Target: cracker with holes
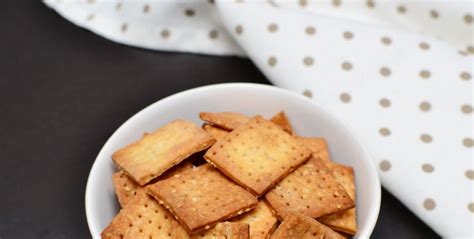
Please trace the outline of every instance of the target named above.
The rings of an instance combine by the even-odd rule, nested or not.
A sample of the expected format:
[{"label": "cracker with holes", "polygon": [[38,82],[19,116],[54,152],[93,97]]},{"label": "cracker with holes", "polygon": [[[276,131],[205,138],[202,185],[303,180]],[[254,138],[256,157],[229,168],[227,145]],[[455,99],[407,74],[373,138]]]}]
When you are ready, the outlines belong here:
[{"label": "cracker with holes", "polygon": [[169,178],[148,186],[147,187],[148,192],[174,214],[176,218],[185,228],[190,234],[209,229],[217,223],[242,214],[254,208],[258,202],[256,197],[241,187],[235,184],[224,176],[217,170],[209,164],[205,164]]},{"label": "cracker with holes", "polygon": [[255,239],[264,239],[268,238],[275,229],[278,221],[267,204],[261,199],[257,207],[251,211],[237,218],[232,220],[232,221],[244,223],[248,224],[250,228],[250,238]]},{"label": "cracker with holes", "polygon": [[236,222],[220,222],[213,228],[209,230],[192,237],[192,239],[246,239],[252,238],[249,235],[249,225],[244,223]]},{"label": "cracker with holes", "polygon": [[259,196],[260,196],[270,189],[278,182],[309,158],[311,151],[304,146],[300,144],[290,135],[284,131],[278,126],[260,116],[256,116],[248,122],[240,127],[232,131],[209,149],[204,156],[204,158],[236,182]]},{"label": "cracker with holes", "polygon": [[208,122],[208,124],[222,128],[228,130],[232,130],[247,122],[250,118],[240,113],[232,112],[201,112],[199,115],[202,120]]},{"label": "cracker with holes", "polygon": [[122,171],[117,171],[119,172],[114,173],[112,177],[112,179],[115,190],[120,206],[123,208],[136,193],[137,188],[138,189],[142,187],[136,183]]},{"label": "cracker with holes", "polygon": [[[337,231],[340,231],[354,236],[357,230],[356,214],[356,210],[357,209],[353,208],[348,210],[340,212],[330,215],[318,218],[318,221],[328,226]],[[344,165],[338,164],[333,163],[330,168],[333,170],[333,174],[335,178],[344,188],[354,202],[356,198],[354,178],[354,173],[352,168]]]},{"label": "cracker with holes", "polygon": [[155,239],[190,238],[185,230],[164,207],[160,205],[151,197],[147,195],[144,189],[139,189],[137,193],[117,215],[101,234],[103,239]]},{"label": "cracker with holes", "polygon": [[275,123],[275,124],[279,126],[285,131],[290,134],[293,134],[293,130],[288,118],[287,117],[284,111],[281,111],[271,118],[271,121]]},{"label": "cracker with holes", "polygon": [[290,174],[273,189],[264,196],[281,219],[292,213],[300,213],[315,218],[349,209],[355,206],[354,202],[349,196],[341,184],[336,181],[331,171],[322,160],[312,157],[309,161]]},{"label": "cracker with holes", "polygon": [[130,176],[138,184],[143,185],[162,174],[167,170],[178,164],[192,154],[206,149],[212,145],[216,140],[201,128],[193,123],[182,119],[177,119],[159,129],[152,133],[144,135],[142,139],[119,150],[112,155],[114,162]]},{"label": "cracker with holes", "polygon": [[304,137],[296,136],[297,141],[304,145],[313,152],[313,155],[318,158],[319,158],[324,161],[327,165],[331,164],[331,162],[329,158],[329,152],[326,140],[323,138],[308,137]]},{"label": "cracker with holes", "polygon": [[207,132],[213,137],[217,140],[221,139],[222,138],[227,135],[229,131],[207,124],[204,124],[203,127],[203,129]]},{"label": "cracker with holes", "polygon": [[271,237],[271,239],[277,239],[300,238],[304,238],[311,239],[309,238],[322,239],[343,239],[344,237],[339,234],[328,227],[309,217],[299,214],[289,214],[283,221]]}]

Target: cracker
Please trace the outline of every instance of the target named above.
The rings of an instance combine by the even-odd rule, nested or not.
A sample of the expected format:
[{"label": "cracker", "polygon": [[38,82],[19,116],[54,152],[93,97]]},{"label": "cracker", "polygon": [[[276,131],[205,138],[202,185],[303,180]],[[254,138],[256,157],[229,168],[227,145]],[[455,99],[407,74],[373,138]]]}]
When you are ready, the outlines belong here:
[{"label": "cracker", "polygon": [[202,120],[207,122],[212,125],[228,130],[232,130],[247,122],[250,118],[240,113],[232,112],[201,112],[199,115]]},{"label": "cracker", "polygon": [[244,223],[248,224],[250,228],[250,238],[255,239],[264,239],[268,238],[275,229],[278,221],[267,204],[262,200],[260,200],[258,206],[254,209],[238,218],[232,220],[232,221]]},{"label": "cracker", "polygon": [[101,234],[103,239],[149,239],[184,238],[190,238],[184,229],[165,208],[160,205],[151,197],[147,195],[144,189],[139,189],[136,194],[128,203],[117,215]]},{"label": "cracker", "polygon": [[324,138],[306,137],[302,137],[296,136],[297,141],[304,145],[309,149],[312,151],[314,156],[323,160],[328,166],[331,162],[329,156],[329,152],[327,143],[325,139]]},{"label": "cracker", "polygon": [[163,204],[171,211],[190,234],[208,229],[217,223],[241,214],[254,208],[258,202],[255,196],[239,186],[235,184],[225,177],[208,163],[165,180],[160,181],[147,187],[148,192],[156,198],[159,202]]},{"label": "cracker", "polygon": [[202,126],[204,130],[217,140],[221,139],[222,138],[226,135],[227,135],[229,131],[213,126],[209,124],[205,124]]},{"label": "cracker", "polygon": [[322,160],[312,157],[309,161],[300,167],[284,179],[273,189],[265,195],[266,200],[270,203],[271,207],[275,210],[280,218],[284,218],[291,213],[300,213],[315,218],[349,209],[355,206],[354,202],[349,196],[342,186],[335,179],[331,171]]},{"label": "cracker", "polygon": [[142,139],[119,150],[112,155],[112,160],[121,168],[135,181],[139,184],[143,185],[162,174],[167,170],[179,163],[192,154],[210,147],[216,140],[202,129],[193,123],[189,121],[179,119],[173,121],[152,133],[144,135]]},{"label": "cracker", "polygon": [[[322,217],[317,220],[337,231],[340,231],[351,235],[355,235],[357,231],[356,213],[356,209],[354,208],[345,211]],[[332,163],[331,168],[336,180],[342,185],[350,197],[355,201],[356,197],[355,189],[354,176],[354,172],[352,168],[344,165]]]},{"label": "cracker", "polygon": [[249,225],[244,223],[236,222],[220,222],[213,228],[198,235],[192,237],[192,239],[245,239],[249,239]]},{"label": "cracker", "polygon": [[263,194],[270,189],[283,178],[292,171],[307,160],[311,154],[311,151],[299,143],[290,135],[284,131],[278,126],[260,116],[256,116],[245,124],[231,132],[207,151],[204,157],[207,161],[211,163],[236,182],[259,196]]},{"label": "cracker", "polygon": [[136,195],[136,190],[142,187],[136,183],[122,171],[117,171],[119,172],[114,173],[112,177],[112,179],[115,190],[119,203],[122,208],[127,204],[134,195]]},{"label": "cracker", "polygon": [[344,237],[339,234],[328,227],[309,217],[299,214],[289,214],[283,221],[272,236],[271,239],[303,238],[308,239],[312,238],[323,239],[343,239]]},{"label": "cracker", "polygon": [[271,118],[271,121],[278,125],[279,126],[288,133],[291,134],[293,134],[293,129],[284,111],[281,111]]}]

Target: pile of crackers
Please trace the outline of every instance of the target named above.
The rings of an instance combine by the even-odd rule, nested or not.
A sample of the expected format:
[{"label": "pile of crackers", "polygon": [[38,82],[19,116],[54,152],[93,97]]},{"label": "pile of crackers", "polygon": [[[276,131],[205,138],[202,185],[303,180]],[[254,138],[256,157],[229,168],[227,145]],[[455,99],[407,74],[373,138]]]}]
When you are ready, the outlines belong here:
[{"label": "pile of crackers", "polygon": [[202,112],[199,117],[205,122],[201,127],[189,121],[181,119],[174,120],[152,133],[145,133],[141,139],[115,152],[111,157],[120,170],[113,175],[113,182],[118,200],[122,208],[101,234],[103,239],[116,238],[138,239],[197,238],[235,239],[258,238],[343,238],[355,235],[357,228],[356,221],[354,173],[353,168],[330,161],[328,148],[325,139],[297,136],[284,112],[280,112],[269,120],[259,116],[249,117],[240,113],[222,112]]}]

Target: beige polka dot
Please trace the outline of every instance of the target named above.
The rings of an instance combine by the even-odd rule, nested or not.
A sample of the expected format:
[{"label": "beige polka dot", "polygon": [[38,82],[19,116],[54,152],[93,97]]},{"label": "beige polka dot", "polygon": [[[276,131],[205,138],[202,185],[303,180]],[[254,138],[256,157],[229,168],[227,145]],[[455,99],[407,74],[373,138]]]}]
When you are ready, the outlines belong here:
[{"label": "beige polka dot", "polygon": [[354,36],[354,34],[352,32],[346,31],[343,33],[343,37],[348,40],[352,39]]},{"label": "beige polka dot", "polygon": [[128,24],[125,23],[121,25],[121,30],[124,34],[126,32],[128,28]]},{"label": "beige polka dot", "polygon": [[95,17],[95,15],[94,14],[90,14],[89,16],[88,14],[87,21],[92,21]]},{"label": "beige polka dot", "polygon": [[438,11],[434,10],[431,10],[430,12],[430,16],[434,19],[438,19],[439,18],[439,14]]},{"label": "beige polka dot", "polygon": [[464,19],[465,23],[470,24],[473,22],[473,16],[470,14],[466,14],[465,16],[464,14]]},{"label": "beige polka dot", "polygon": [[268,25],[268,31],[273,33],[274,32],[278,31],[278,25],[276,23],[272,23]]},{"label": "beige polka dot", "polygon": [[375,2],[372,0],[367,0],[367,2],[366,3],[368,8],[374,8],[375,6]]},{"label": "beige polka dot", "polygon": [[402,14],[406,13],[407,9],[404,5],[400,5],[397,7],[397,11],[401,14]]},{"label": "beige polka dot", "polygon": [[171,34],[169,30],[167,29],[163,29],[161,32],[161,36],[164,38],[168,38],[170,35]]},{"label": "beige polka dot", "polygon": [[463,80],[471,80],[471,74],[467,72],[463,72],[460,74],[460,78]]},{"label": "beige polka dot", "polygon": [[387,67],[382,67],[380,70],[380,74],[383,76],[387,77],[391,75],[391,70]]},{"label": "beige polka dot", "polygon": [[386,99],[387,98],[382,98],[379,102],[379,103],[382,107],[386,108],[390,107],[391,103],[390,100]]},{"label": "beige polka dot", "polygon": [[118,11],[121,10],[122,6],[122,3],[120,2],[119,1],[116,5],[115,9]]},{"label": "beige polka dot", "polygon": [[192,9],[188,9],[190,8],[184,10],[186,11],[184,12],[186,16],[191,17],[193,17],[195,15],[195,11]]},{"label": "beige polka dot", "polygon": [[307,0],[299,0],[299,5],[302,7],[306,7],[307,5]]},{"label": "beige polka dot", "polygon": [[147,4],[145,4],[143,8],[143,12],[146,14],[150,12],[150,6]]},{"label": "beige polka dot", "polygon": [[429,44],[425,42],[421,42],[419,45],[419,47],[423,50],[427,50],[431,47],[430,46]]},{"label": "beige polka dot", "polygon": [[342,4],[341,0],[332,0],[332,2],[333,6],[338,7]]},{"label": "beige polka dot", "polygon": [[351,97],[350,94],[346,93],[342,93],[340,96],[340,100],[345,103],[349,103],[351,101]]},{"label": "beige polka dot", "polygon": [[243,32],[243,26],[239,25],[238,24],[235,28],[235,30],[236,34],[241,35]]},{"label": "beige polka dot", "polygon": [[474,142],[472,138],[464,138],[463,140],[463,144],[464,146],[470,148],[468,147],[472,147],[474,146]]},{"label": "beige polka dot", "polygon": [[269,56],[268,61],[269,66],[273,67],[274,66],[277,64],[277,59],[274,57],[270,57]]},{"label": "beige polka dot", "polygon": [[421,70],[419,74],[419,75],[421,78],[426,79],[430,78],[431,74],[431,72],[427,70]]},{"label": "beige polka dot", "polygon": [[473,180],[474,180],[474,170],[467,170],[465,173],[465,175],[468,179]]},{"label": "beige polka dot", "polygon": [[351,63],[349,62],[343,62],[341,65],[342,69],[346,71],[348,71],[352,70],[353,67]]},{"label": "beige polka dot", "polygon": [[87,0],[88,3],[91,4],[95,3],[95,0]]},{"label": "beige polka dot", "polygon": [[309,98],[312,98],[312,92],[309,90],[305,90],[303,93],[303,95]]},{"label": "beige polka dot", "polygon": [[431,109],[431,104],[429,102],[423,101],[425,102],[421,102],[419,106],[420,110],[426,112],[430,111]]},{"label": "beige polka dot", "polygon": [[433,140],[432,136],[428,134],[423,134],[420,136],[420,140],[425,143],[431,143]]},{"label": "beige polka dot", "polygon": [[430,164],[428,163],[426,163],[422,165],[422,170],[427,173],[430,173],[434,171],[434,167]]},{"label": "beige polka dot", "polygon": [[461,111],[465,114],[471,114],[473,111],[473,109],[471,105],[466,104],[461,106]]},{"label": "beige polka dot", "polygon": [[381,38],[381,42],[385,45],[390,45],[392,42],[391,38],[385,36]]},{"label": "beige polka dot", "polygon": [[391,163],[387,160],[383,160],[379,163],[379,167],[381,171],[386,172],[390,170],[391,168]]},{"label": "beige polka dot", "polygon": [[379,132],[382,136],[387,136],[391,135],[391,133],[390,129],[386,128],[381,128],[380,127]]},{"label": "beige polka dot", "polygon": [[308,35],[313,35],[317,32],[316,31],[315,27],[311,26],[309,26],[305,28],[305,33]]},{"label": "beige polka dot", "polygon": [[473,213],[474,213],[474,203],[469,203],[468,206],[468,210]]},{"label": "beige polka dot", "polygon": [[474,54],[474,47],[472,46],[468,46],[467,48],[467,52],[471,54]]},{"label": "beige polka dot", "polygon": [[314,59],[312,57],[306,56],[308,57],[304,57],[303,60],[304,65],[309,66],[313,65],[314,63]]},{"label": "beige polka dot", "polygon": [[218,31],[216,30],[211,30],[209,33],[209,38],[214,39],[216,39],[218,36]]},{"label": "beige polka dot", "polygon": [[424,208],[427,210],[433,210],[436,206],[436,204],[434,200],[430,198],[426,199],[423,203]]}]

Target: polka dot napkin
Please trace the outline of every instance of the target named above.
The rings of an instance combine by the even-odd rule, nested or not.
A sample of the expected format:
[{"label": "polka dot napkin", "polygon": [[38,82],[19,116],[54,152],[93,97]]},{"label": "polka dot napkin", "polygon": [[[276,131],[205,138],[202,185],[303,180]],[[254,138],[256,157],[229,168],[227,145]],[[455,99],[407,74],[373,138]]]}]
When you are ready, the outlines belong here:
[{"label": "polka dot napkin", "polygon": [[383,185],[437,232],[444,237],[472,237],[474,228],[473,90],[472,79],[474,44],[473,2],[467,1],[411,1],[313,1],[309,0],[291,1],[252,1],[248,0],[184,1],[51,0],[44,2],[67,19],[104,37],[120,43],[152,49],[222,55],[248,56],[275,85],[301,93],[323,105],[344,121],[364,142],[379,168]]}]

